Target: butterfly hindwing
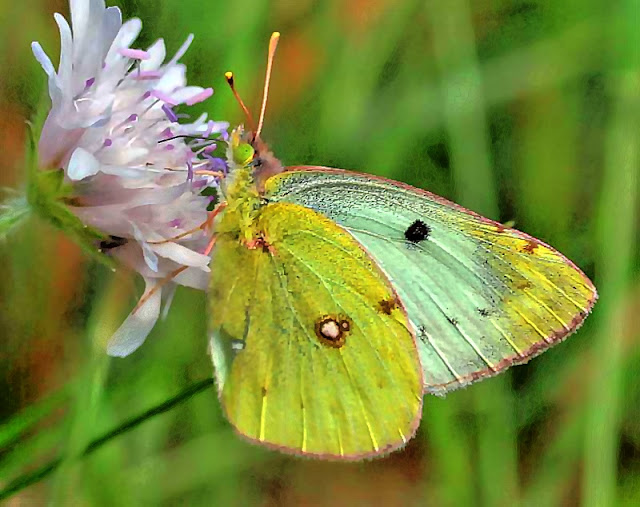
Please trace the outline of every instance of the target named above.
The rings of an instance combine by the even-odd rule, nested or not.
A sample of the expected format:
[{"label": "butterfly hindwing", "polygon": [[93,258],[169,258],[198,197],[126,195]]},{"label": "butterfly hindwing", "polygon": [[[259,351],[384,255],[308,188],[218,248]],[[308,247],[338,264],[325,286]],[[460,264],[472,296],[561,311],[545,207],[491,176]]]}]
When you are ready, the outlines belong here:
[{"label": "butterfly hindwing", "polygon": [[421,413],[422,375],[415,340],[403,309],[396,302],[396,296],[388,280],[353,238],[333,222],[311,210],[290,203],[274,203],[263,206],[256,223],[258,241],[249,248],[232,234],[220,234],[213,253],[211,291],[212,313],[211,348],[219,392],[227,417],[239,432],[251,439],[290,452],[327,457],[353,459],[389,451],[404,444],[414,434]]},{"label": "butterfly hindwing", "polygon": [[347,229],[369,253],[391,280],[416,331],[425,381],[425,390],[439,394],[494,374],[513,364],[522,363],[559,341],[578,327],[590,310],[597,296],[594,286],[574,264],[549,246],[525,234],[479,216],[444,199],[403,184],[363,174],[317,167],[293,168],[268,180],[264,197],[274,202],[290,202],[314,209]]}]

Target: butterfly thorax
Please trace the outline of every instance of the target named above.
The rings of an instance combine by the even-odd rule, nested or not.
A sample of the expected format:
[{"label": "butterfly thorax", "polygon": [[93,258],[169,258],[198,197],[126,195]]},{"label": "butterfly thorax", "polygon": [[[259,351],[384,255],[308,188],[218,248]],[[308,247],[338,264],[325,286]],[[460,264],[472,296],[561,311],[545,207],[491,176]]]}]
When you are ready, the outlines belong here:
[{"label": "butterfly thorax", "polygon": [[251,243],[258,234],[256,225],[259,213],[264,204],[258,188],[255,165],[256,151],[249,143],[244,142],[241,129],[235,129],[231,136],[227,157],[229,165],[229,173],[221,185],[221,192],[226,205],[224,211],[216,225],[216,233],[221,234],[228,233],[240,239],[246,243]]},{"label": "butterfly thorax", "polygon": [[226,204],[224,211],[216,226],[217,234],[228,233],[247,242],[251,241],[256,236],[256,222],[262,205],[262,200],[258,192],[249,167],[235,169],[230,173],[223,187],[223,194]]}]

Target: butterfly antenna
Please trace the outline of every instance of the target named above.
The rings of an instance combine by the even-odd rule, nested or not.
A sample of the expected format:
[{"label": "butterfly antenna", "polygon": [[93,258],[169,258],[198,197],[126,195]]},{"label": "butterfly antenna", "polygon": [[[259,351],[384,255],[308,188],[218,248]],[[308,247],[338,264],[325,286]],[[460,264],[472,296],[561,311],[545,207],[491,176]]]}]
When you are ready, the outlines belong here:
[{"label": "butterfly antenna", "polygon": [[268,96],[269,85],[274,57],[280,35],[280,32],[273,32],[270,38],[266,73],[263,94],[263,98],[260,113],[258,125],[255,136],[259,137],[263,126]]},{"label": "butterfly antenna", "polygon": [[234,78],[233,73],[229,71],[225,73],[225,78],[230,87],[235,98],[244,112],[250,130],[255,132],[255,123],[252,116],[250,112],[242,100],[235,88],[234,83]]}]

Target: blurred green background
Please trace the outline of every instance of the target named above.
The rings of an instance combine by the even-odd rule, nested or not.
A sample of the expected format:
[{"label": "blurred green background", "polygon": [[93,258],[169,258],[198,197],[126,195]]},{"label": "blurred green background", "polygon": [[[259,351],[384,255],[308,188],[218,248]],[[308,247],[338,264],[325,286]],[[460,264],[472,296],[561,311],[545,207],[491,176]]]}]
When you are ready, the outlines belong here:
[{"label": "blurred green background", "polygon": [[[213,375],[206,349],[206,305],[204,294],[180,288],[169,315],[138,352],[125,359],[108,359],[103,344],[134,305],[142,286],[129,272],[112,272],[86,259],[66,237],[35,219],[0,244],[0,490],[15,478],[60,457],[56,471],[12,498],[17,504],[138,505],[587,505],[640,505],[640,274],[637,249],[640,142],[640,4],[635,0],[520,1],[516,0],[168,1],[109,2],[143,21],[143,33],[135,46],[143,48],[163,36],[171,55],[191,31],[197,38],[184,59],[192,83],[216,88],[214,98],[194,108],[237,124],[243,120],[222,75],[233,69],[240,94],[256,111],[262,86],[268,37],[273,29],[281,32],[264,137],[285,164],[311,163],[361,170],[401,180],[445,196],[497,220],[506,221],[560,249],[594,280],[601,296],[592,315],[576,335],[527,365],[440,399],[427,395],[419,435],[402,451],[374,461],[349,464],[294,459],[249,445],[235,436],[222,415],[213,387],[114,439],[89,456],[77,458],[92,439],[179,393],[188,385]],[[56,63],[60,45],[52,12],[69,13],[66,1],[0,0],[0,186],[20,188],[24,181],[24,120],[34,116],[47,86],[45,76],[30,53],[29,42],[37,39]]]}]

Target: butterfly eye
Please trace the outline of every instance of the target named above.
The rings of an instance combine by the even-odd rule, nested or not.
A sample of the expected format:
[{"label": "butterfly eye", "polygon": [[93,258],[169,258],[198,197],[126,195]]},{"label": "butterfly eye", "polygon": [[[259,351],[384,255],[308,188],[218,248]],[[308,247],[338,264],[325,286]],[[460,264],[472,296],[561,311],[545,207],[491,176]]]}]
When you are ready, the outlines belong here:
[{"label": "butterfly eye", "polygon": [[235,163],[243,167],[247,166],[251,163],[253,159],[255,154],[255,150],[250,144],[246,143],[240,143],[233,151],[233,159]]}]

